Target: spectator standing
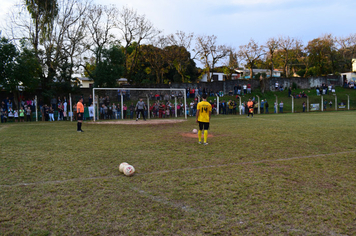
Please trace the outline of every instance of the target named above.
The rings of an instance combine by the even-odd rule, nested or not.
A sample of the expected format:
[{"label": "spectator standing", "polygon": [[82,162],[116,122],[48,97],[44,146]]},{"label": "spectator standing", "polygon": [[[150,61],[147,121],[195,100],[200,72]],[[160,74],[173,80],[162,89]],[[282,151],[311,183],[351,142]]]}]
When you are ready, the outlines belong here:
[{"label": "spectator standing", "polygon": [[268,114],[269,114],[269,109],[268,111],[269,105],[267,100],[265,100],[265,113]]},{"label": "spectator standing", "polygon": [[306,104],[304,101],[302,105],[303,109],[303,112],[305,112]]},{"label": "spectator standing", "polygon": [[6,123],[7,121],[7,111],[5,111],[7,110],[3,111],[3,122]]},{"label": "spectator standing", "polygon": [[31,108],[32,107],[28,106],[26,111],[26,115],[27,119],[26,118],[27,123],[29,120],[31,123],[31,115],[32,113]]},{"label": "spectator standing", "polygon": [[127,107],[125,103],[123,106],[123,118],[126,119]]},{"label": "spectator standing", "polygon": [[24,122],[25,112],[23,107],[21,107],[19,111],[20,122]]},{"label": "spectator standing", "polygon": [[93,102],[93,98],[91,94],[90,93],[88,101],[88,104],[90,107]]},{"label": "spectator standing", "polygon": [[247,85],[245,83],[243,86],[243,90],[244,94],[247,94]]},{"label": "spectator standing", "polygon": [[19,118],[18,114],[18,110],[14,110],[14,116],[15,122],[18,122],[18,116]]},{"label": "spectator standing", "polygon": [[282,100],[279,105],[280,111],[280,113],[283,113],[283,107],[284,105]]},{"label": "spectator standing", "polygon": [[58,121],[63,120],[63,112],[64,108],[63,107],[63,103],[60,101],[58,105],[58,118],[57,119]]},{"label": "spectator standing", "polygon": [[112,105],[112,111],[113,119],[117,119],[117,107],[114,102]]},{"label": "spectator standing", "polygon": [[264,112],[264,107],[265,103],[264,100],[262,100],[260,106],[260,113],[263,114]]},{"label": "spectator standing", "polygon": [[3,123],[3,117],[4,111],[2,106],[0,106],[0,111],[1,123]]},{"label": "spectator standing", "polygon": [[93,120],[94,114],[94,108],[92,103],[88,108],[90,120]]},{"label": "spectator standing", "polygon": [[50,107],[49,112],[49,120],[51,121],[55,121],[54,116],[54,111],[52,107]]},{"label": "spectator standing", "polygon": [[52,111],[53,109],[54,111],[57,105],[57,100],[54,95],[51,100]]},{"label": "spectator standing", "polygon": [[129,105],[130,115],[130,119],[133,119],[133,115],[134,113],[135,107],[133,103],[131,103],[130,107]]},{"label": "spectator standing", "polygon": [[251,95],[251,84],[249,82],[247,85],[247,93],[250,93]]},{"label": "spectator standing", "polygon": [[67,103],[66,99],[64,99],[63,106],[63,118],[67,120],[68,120],[67,115]]}]

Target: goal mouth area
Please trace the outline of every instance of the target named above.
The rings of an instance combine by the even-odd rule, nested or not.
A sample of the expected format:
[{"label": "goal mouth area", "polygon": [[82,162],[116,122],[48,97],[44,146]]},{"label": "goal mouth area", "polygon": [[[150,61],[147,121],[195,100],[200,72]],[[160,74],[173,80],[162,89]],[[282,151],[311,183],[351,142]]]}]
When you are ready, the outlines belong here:
[{"label": "goal mouth area", "polygon": [[182,119],[150,119],[146,120],[146,121],[141,118],[137,122],[136,119],[124,120],[107,120],[109,121],[103,120],[86,122],[86,124],[103,125],[155,125],[170,124],[174,124],[184,122],[188,120]]}]

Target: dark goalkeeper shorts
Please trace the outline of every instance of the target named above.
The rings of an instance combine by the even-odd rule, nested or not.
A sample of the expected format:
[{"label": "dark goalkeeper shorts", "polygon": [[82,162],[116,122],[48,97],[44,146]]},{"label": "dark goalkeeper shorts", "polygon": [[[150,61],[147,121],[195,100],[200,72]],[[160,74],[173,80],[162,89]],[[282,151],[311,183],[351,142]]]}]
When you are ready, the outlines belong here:
[{"label": "dark goalkeeper shorts", "polygon": [[202,129],[207,130],[209,129],[209,123],[205,122],[199,122],[199,130],[204,130]]}]

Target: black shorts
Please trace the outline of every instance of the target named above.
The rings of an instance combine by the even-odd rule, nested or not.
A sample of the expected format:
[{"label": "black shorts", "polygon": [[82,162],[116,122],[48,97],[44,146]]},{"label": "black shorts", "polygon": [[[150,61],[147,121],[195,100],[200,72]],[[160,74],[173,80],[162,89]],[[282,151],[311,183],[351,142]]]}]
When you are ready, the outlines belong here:
[{"label": "black shorts", "polygon": [[199,122],[199,130],[204,130],[202,129],[207,130],[209,129],[209,123],[205,122]]},{"label": "black shorts", "polygon": [[[84,114],[84,113],[77,113],[77,118],[78,122],[80,119],[82,122]],[[78,115],[80,114],[80,116]]]}]

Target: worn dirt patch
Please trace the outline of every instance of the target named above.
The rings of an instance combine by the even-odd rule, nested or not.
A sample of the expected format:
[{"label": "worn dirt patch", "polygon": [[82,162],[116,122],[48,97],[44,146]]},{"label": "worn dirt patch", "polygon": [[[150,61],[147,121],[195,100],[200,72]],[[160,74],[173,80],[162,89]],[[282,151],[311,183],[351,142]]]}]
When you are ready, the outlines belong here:
[{"label": "worn dirt patch", "polygon": [[114,120],[107,121],[89,122],[85,124],[113,124],[136,125],[152,125],[167,124],[171,124],[180,123],[185,121],[187,120],[181,119],[152,119],[144,121],[145,120],[139,119],[137,122],[134,118],[133,120],[124,120],[112,121]]},{"label": "worn dirt patch", "polygon": [[[189,132],[191,133],[182,133],[180,134],[184,137],[194,138],[198,138],[198,134],[196,134]],[[208,134],[208,138],[213,137],[214,137],[214,135],[209,133]],[[204,135],[202,132],[202,137],[204,137]]]}]

